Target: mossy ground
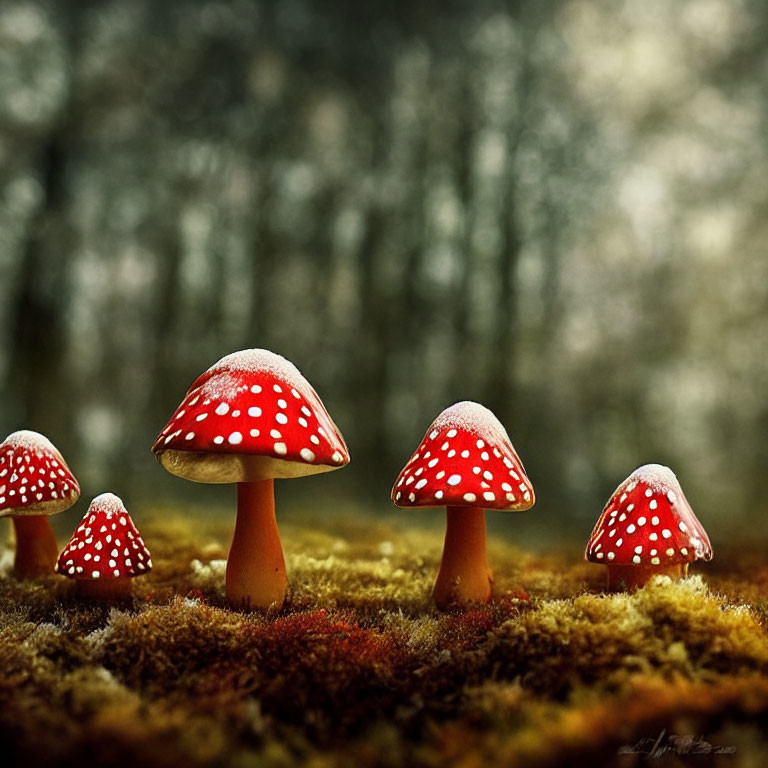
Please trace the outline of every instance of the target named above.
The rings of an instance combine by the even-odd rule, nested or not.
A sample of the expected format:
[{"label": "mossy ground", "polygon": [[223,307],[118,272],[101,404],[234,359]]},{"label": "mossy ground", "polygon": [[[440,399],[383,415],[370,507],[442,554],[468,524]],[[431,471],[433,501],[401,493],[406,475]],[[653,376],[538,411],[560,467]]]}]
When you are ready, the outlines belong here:
[{"label": "mossy ground", "polygon": [[[567,556],[536,557],[492,539],[489,556],[497,576],[492,604],[446,615],[433,610],[429,597],[442,546],[441,534],[431,531],[398,532],[376,524],[335,522],[324,530],[281,526],[293,592],[287,604],[274,616],[228,611],[223,598],[223,569],[230,530],[223,524],[200,527],[160,513],[140,526],[156,566],[149,576],[136,580],[131,603],[113,607],[83,604],[60,576],[36,583],[0,577],[0,733],[7,765],[78,766],[355,766],[474,766],[641,765],[650,759],[626,748],[648,738],[669,750],[651,759],[653,765],[768,765],[768,570],[726,556],[677,584],[664,579],[631,595],[603,595],[603,569],[582,562],[578,550]],[[671,734],[704,738],[697,742],[671,741]],[[720,754],[698,755],[708,744]]]}]

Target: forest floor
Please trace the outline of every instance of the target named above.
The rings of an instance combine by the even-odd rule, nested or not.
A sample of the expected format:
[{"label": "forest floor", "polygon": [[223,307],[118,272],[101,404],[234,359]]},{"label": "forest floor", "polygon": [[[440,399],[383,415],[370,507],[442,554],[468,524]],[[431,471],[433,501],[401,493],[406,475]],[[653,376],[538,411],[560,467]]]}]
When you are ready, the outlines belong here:
[{"label": "forest floor", "polygon": [[604,570],[572,556],[537,556],[491,540],[488,554],[496,575],[494,602],[465,612],[438,613],[428,600],[443,541],[435,531],[397,531],[374,523],[348,522],[311,530],[285,525],[283,535],[292,590],[288,603],[274,616],[229,611],[222,598],[228,526],[185,522],[163,513],[140,527],[156,565],[152,573],[135,581],[132,602],[118,606],[86,605],[73,596],[70,581],[57,576],[38,583],[18,582],[7,574],[11,551],[4,552],[0,582],[0,738],[5,766],[242,766],[289,767],[447,766],[674,765],[760,766],[768,763],[768,567],[741,552],[737,569],[727,553],[677,584],[664,579],[633,594],[603,595]]}]

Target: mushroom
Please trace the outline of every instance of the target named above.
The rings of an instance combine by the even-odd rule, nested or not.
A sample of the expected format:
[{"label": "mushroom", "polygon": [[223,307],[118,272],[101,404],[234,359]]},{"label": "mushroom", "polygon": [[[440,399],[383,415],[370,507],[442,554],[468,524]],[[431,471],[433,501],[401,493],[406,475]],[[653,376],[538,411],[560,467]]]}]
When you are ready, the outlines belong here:
[{"label": "mushroom", "polygon": [[85,597],[100,599],[119,599],[129,597],[131,590],[131,578],[149,572],[152,566],[150,554],[121,499],[112,493],[104,493],[93,499],[84,517],[58,559],[55,571],[76,581],[78,592]]},{"label": "mushroom", "polygon": [[293,364],[279,355],[263,349],[247,349],[223,357],[196,380],[153,445],[152,451],[167,472],[200,483],[237,483],[237,518],[226,570],[226,596],[231,603],[244,609],[278,607],[283,603],[287,587],[284,559],[275,515],[273,479],[299,477],[338,469],[350,461],[345,441],[313,388]]},{"label": "mushroom", "polygon": [[492,591],[492,581],[486,559],[486,534],[484,509],[524,511],[535,504],[534,489],[504,427],[490,410],[475,402],[465,401],[457,403],[443,411],[430,426],[416,451],[400,473],[392,489],[391,499],[399,507],[423,507],[446,506],[446,532],[442,562],[433,593],[435,603],[441,608],[473,602],[489,602]]},{"label": "mushroom", "polygon": [[14,573],[18,578],[33,578],[53,573],[58,551],[57,541],[47,516],[64,511],[76,503],[80,495],[79,485],[60,453],[45,436],[31,430],[22,430],[10,434],[0,446],[0,516],[10,516],[15,530],[16,546]]},{"label": "mushroom", "polygon": [[712,560],[713,552],[708,536],[689,504],[674,473],[668,467],[657,464],[648,464],[638,468],[619,485],[604,508],[589,538],[585,555],[588,561],[608,565],[608,590],[632,589],[643,585],[656,575],[664,575],[676,578],[686,576],[689,563],[698,560]]}]

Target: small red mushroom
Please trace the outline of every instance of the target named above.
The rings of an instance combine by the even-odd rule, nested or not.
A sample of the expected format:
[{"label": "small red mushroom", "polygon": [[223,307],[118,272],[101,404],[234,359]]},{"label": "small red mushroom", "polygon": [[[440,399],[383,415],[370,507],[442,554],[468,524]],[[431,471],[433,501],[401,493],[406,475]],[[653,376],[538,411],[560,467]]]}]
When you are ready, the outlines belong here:
[{"label": "small red mushroom", "polygon": [[712,548],[706,532],[690,506],[674,473],[668,467],[656,464],[648,464],[638,468],[620,484],[607,503],[590,536],[585,553],[587,561],[608,565],[608,590],[632,589],[643,585],[656,574],[678,578],[686,575],[690,563],[697,560],[712,560]]},{"label": "small red mushroom", "polygon": [[486,534],[484,509],[524,511],[535,504],[534,489],[505,429],[491,411],[478,403],[467,401],[457,403],[443,411],[431,425],[421,443],[396,480],[391,493],[392,502],[401,507],[423,507],[446,506],[447,524],[442,562],[433,593],[435,602],[441,609],[456,604],[490,601],[492,582],[486,559]]},{"label": "small red mushroom", "polygon": [[47,516],[64,511],[76,503],[80,495],[79,485],[60,453],[46,437],[36,432],[23,430],[10,434],[0,446],[0,517],[10,516],[14,526],[16,541],[14,573],[18,578],[33,578],[53,573],[58,551],[57,541]]},{"label": "small red mushroom", "polygon": [[112,493],[104,493],[93,499],[83,519],[59,557],[56,569],[58,573],[76,580],[78,592],[85,597],[100,599],[120,599],[130,596],[132,578],[150,572],[152,565],[150,554],[121,499]]},{"label": "small red mushroom", "polygon": [[314,389],[293,364],[277,354],[261,349],[250,349],[227,355],[196,379],[151,449],[167,472],[200,483],[237,483],[237,519],[226,571],[226,592],[229,602],[244,609],[278,607],[283,603],[287,587],[285,564],[275,515],[274,479],[305,476],[337,469],[349,463],[349,454],[343,438]]}]

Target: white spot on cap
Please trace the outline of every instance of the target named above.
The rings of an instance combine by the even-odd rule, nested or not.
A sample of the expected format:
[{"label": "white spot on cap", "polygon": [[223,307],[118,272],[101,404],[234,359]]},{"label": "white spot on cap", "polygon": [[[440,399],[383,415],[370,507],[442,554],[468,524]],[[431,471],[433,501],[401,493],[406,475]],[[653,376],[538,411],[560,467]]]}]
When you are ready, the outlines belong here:
[{"label": "white spot on cap", "polygon": [[282,434],[277,429],[274,429],[270,430],[270,436],[274,439],[278,439],[282,438]]},{"label": "white spot on cap", "polygon": [[288,420],[287,416],[283,413],[278,413],[275,418],[277,422],[283,425],[287,424]]},{"label": "white spot on cap", "polygon": [[259,436],[260,432],[258,429],[251,429],[249,433],[251,437],[255,437],[254,438]]},{"label": "white spot on cap", "polygon": [[287,406],[287,401],[281,398],[277,400],[277,406],[281,409],[285,409]]},{"label": "white spot on cap", "polygon": [[476,495],[473,493],[466,493],[463,495],[463,499],[467,502],[472,503],[476,501]]},{"label": "white spot on cap", "polygon": [[437,437],[438,433],[438,431],[437,430],[433,430],[430,434],[429,437],[432,441],[433,440]]},{"label": "white spot on cap", "polygon": [[671,532],[669,529],[666,529],[662,530],[662,536],[666,539],[667,539],[671,537]]},{"label": "white spot on cap", "polygon": [[422,488],[427,484],[427,480],[425,479],[421,479],[416,483],[415,488],[418,490]]},{"label": "white spot on cap", "polygon": [[342,456],[338,451],[334,451],[334,452],[331,457],[331,460],[335,463],[339,463],[341,462],[343,457]]},{"label": "white spot on cap", "polygon": [[[300,452],[301,457],[306,461],[310,462],[314,461],[315,457],[314,452],[307,448],[302,448]],[[400,493],[397,494],[399,499]]]},{"label": "white spot on cap", "polygon": [[285,455],[287,452],[287,448],[284,442],[278,442],[274,444],[274,450],[276,454],[281,455]]},{"label": "white spot on cap", "polygon": [[494,501],[495,499],[495,495],[492,491],[487,491],[482,494],[485,501]]},{"label": "white spot on cap", "polygon": [[207,418],[208,414],[206,413],[202,413],[196,416],[196,420],[197,422],[201,422]]},{"label": "white spot on cap", "polygon": [[649,505],[649,509],[654,510],[657,508],[658,504],[656,500],[654,499],[650,501]]},{"label": "white spot on cap", "polygon": [[225,415],[229,412],[230,408],[229,404],[222,402],[217,407],[215,410],[216,414],[221,416]]},{"label": "white spot on cap", "polygon": [[248,415],[255,418],[260,417],[262,413],[262,409],[257,406],[252,406],[248,408]]},{"label": "white spot on cap", "polygon": [[461,481],[461,476],[457,474],[453,474],[448,478],[447,483],[447,484],[451,486],[455,486],[459,484]]},{"label": "white spot on cap", "polygon": [[262,387],[260,385],[256,384],[251,386],[250,390],[253,394],[257,394],[261,392],[262,391]]},{"label": "white spot on cap", "polygon": [[224,440],[223,436],[215,436],[213,442],[218,445],[223,444]]},{"label": "white spot on cap", "polygon": [[185,437],[186,440],[188,441],[194,439],[195,435],[195,433],[193,432],[188,432]]},{"label": "white spot on cap", "polygon": [[241,433],[237,431],[230,433],[228,438],[228,442],[232,445],[237,445],[241,443],[243,438]]}]

